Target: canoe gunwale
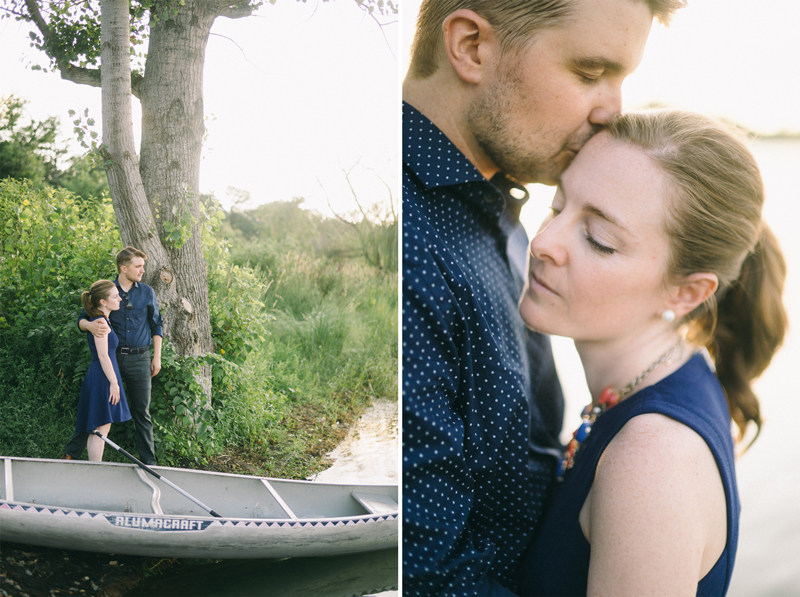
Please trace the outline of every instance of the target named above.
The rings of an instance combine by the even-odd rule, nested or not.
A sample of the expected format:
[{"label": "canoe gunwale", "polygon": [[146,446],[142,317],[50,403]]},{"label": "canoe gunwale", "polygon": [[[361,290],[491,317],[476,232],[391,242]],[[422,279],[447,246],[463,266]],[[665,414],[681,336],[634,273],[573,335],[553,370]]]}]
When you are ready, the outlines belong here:
[{"label": "canoe gunwale", "polygon": [[84,515],[97,516],[115,516],[149,518],[178,519],[195,520],[199,519],[210,521],[242,523],[263,523],[284,525],[309,524],[331,522],[356,522],[361,521],[372,522],[368,519],[392,520],[398,518],[398,513],[377,514],[373,513],[335,517],[278,518],[213,517],[207,514],[183,514],[132,512],[65,507],[61,506],[28,502],[11,501],[0,498],[0,510],[7,510],[18,511],[22,507],[26,512],[32,509],[37,511],[44,510],[60,511],[66,514],[71,512],[78,516]]}]

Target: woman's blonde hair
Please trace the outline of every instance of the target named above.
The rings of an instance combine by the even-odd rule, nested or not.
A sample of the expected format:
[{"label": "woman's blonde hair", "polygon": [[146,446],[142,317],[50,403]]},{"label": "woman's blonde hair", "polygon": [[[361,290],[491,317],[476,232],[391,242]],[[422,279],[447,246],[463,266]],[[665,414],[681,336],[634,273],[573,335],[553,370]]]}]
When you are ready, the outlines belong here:
[{"label": "woman's blonde hair", "polygon": [[748,423],[755,423],[757,436],[762,423],[758,401],[750,383],[764,371],[783,340],[788,323],[782,295],[786,272],[786,264],[777,241],[760,216],[765,195],[760,172],[742,134],[731,127],[701,115],[678,111],[630,112],[617,118],[607,129],[614,138],[640,147],[666,174],[671,183],[672,203],[665,224],[671,248],[666,282],[677,282],[696,272],[715,273],[720,285],[712,297],[684,318],[690,329],[690,340],[708,348],[714,358],[718,377],[726,393],[732,417],[738,426],[740,439],[744,436]]},{"label": "woman's blonde hair", "polygon": [[81,298],[83,307],[86,313],[90,317],[96,317],[103,314],[100,308],[100,300],[107,300],[110,295],[112,290],[115,286],[114,282],[105,279],[101,279],[92,284],[89,291],[83,291]]}]

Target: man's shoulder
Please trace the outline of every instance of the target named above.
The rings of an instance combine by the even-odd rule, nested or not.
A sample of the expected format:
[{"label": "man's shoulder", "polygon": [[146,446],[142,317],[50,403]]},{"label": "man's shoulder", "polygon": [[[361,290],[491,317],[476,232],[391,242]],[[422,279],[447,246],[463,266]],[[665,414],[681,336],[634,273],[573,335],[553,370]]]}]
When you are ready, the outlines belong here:
[{"label": "man's shoulder", "polygon": [[155,298],[155,291],[152,287],[145,283],[140,281],[136,283],[138,286],[141,292],[145,294],[151,295]]}]

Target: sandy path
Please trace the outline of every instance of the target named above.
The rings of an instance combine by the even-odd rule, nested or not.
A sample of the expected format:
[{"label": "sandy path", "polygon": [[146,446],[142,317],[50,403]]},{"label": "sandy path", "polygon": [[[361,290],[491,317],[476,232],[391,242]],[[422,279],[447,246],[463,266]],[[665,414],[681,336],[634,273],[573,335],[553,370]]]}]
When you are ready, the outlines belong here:
[{"label": "sandy path", "polygon": [[312,479],[319,482],[349,483],[398,484],[399,447],[398,442],[398,403],[380,398],[362,415],[350,431],[343,442],[329,455],[334,462],[333,466],[318,474]]},{"label": "sandy path", "polygon": [[[343,442],[329,455],[334,462],[333,466],[317,474],[313,480],[320,482],[394,484],[398,484],[399,456],[398,431],[398,403],[380,398],[363,414],[350,431]],[[390,591],[373,594],[373,597],[399,597],[399,591]]]}]

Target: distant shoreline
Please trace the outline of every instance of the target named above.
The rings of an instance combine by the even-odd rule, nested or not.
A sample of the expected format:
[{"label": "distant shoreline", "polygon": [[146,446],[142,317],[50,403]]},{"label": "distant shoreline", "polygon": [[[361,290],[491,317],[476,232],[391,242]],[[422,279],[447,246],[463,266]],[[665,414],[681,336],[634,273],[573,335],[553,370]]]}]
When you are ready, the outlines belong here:
[{"label": "distant shoreline", "polygon": [[757,133],[753,132],[749,132],[748,135],[757,140],[781,140],[800,141],[800,132],[793,133],[789,132],[784,132],[768,135],[764,135]]}]

